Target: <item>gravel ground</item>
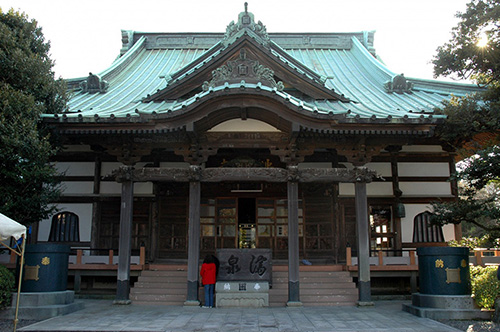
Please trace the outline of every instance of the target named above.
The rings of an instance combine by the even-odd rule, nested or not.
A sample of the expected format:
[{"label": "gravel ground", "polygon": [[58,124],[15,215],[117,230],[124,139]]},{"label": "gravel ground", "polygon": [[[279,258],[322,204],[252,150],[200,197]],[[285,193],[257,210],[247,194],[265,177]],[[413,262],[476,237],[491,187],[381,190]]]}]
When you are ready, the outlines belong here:
[{"label": "gravel ground", "polygon": [[463,320],[437,320],[440,322],[448,325],[458,329],[465,332],[500,332],[500,324],[494,323],[490,321],[485,321]]},{"label": "gravel ground", "polygon": [[[9,320],[4,319],[0,319],[0,332],[12,332],[13,330],[13,320],[9,319]],[[17,328],[19,328],[33,324],[37,322],[37,320],[19,320],[18,325],[17,323]]]}]

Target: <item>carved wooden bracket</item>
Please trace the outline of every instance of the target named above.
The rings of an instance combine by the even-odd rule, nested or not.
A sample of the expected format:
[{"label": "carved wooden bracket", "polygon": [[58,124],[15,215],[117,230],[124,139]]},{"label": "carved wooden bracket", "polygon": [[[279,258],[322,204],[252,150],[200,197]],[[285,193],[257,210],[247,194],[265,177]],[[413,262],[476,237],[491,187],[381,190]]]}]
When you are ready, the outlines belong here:
[{"label": "carved wooden bracket", "polygon": [[373,156],[378,155],[380,151],[387,145],[383,144],[372,145],[365,143],[364,139],[356,143],[351,143],[343,144],[337,148],[337,153],[346,157],[348,162],[352,163],[355,166],[362,166],[368,163],[372,160]]},{"label": "carved wooden bracket", "polygon": [[290,166],[295,166],[304,161],[305,156],[313,155],[314,151],[313,147],[299,147],[295,144],[291,144],[287,146],[276,146],[270,149],[271,154],[274,155],[279,156],[280,161]]},{"label": "carved wooden bracket", "polygon": [[122,162],[125,165],[132,166],[141,160],[142,156],[150,155],[152,149],[147,147],[141,144],[127,142],[119,145],[111,145],[105,146],[107,153],[111,155],[116,156],[118,161]]},{"label": "carved wooden bracket", "polygon": [[135,178],[134,168],[135,167],[126,165],[127,166],[121,166],[117,169],[113,171],[111,175],[116,181],[120,183],[128,181],[133,181],[134,177]]},{"label": "carved wooden bracket", "polygon": [[191,145],[187,145],[179,147],[174,150],[174,153],[183,157],[184,161],[192,165],[200,165],[204,163],[208,160],[208,157],[217,154],[218,148],[209,147],[205,147],[198,144],[193,144]]}]

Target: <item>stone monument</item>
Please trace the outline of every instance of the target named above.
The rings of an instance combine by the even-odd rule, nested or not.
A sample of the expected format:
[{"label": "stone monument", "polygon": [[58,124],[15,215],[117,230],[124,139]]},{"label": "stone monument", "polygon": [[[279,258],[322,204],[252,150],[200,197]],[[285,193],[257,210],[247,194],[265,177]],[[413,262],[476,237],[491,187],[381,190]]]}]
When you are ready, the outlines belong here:
[{"label": "stone monument", "polygon": [[272,270],[271,249],[221,249],[217,251],[217,257],[220,261],[220,265],[218,277],[215,289],[216,291],[216,307],[264,307],[269,306],[269,290],[272,279]]}]

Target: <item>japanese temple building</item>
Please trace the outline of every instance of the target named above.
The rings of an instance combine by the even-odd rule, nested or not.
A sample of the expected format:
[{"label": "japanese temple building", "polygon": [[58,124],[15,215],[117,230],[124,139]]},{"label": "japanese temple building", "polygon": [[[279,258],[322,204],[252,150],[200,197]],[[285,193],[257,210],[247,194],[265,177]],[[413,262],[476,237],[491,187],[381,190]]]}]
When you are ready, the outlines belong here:
[{"label": "japanese temple building", "polygon": [[[53,161],[62,174],[64,192],[58,203],[60,212],[39,224],[37,238],[39,242],[62,241],[83,247],[119,250],[117,299],[126,301],[129,295],[130,255],[144,245],[148,261],[158,263],[183,262],[188,264],[187,301],[197,301],[199,259],[222,248],[271,248],[274,260],[288,264],[289,302],[300,302],[299,267],[303,259],[317,265],[345,264],[347,246],[359,260],[359,301],[370,301],[369,252],[380,248],[398,256],[400,250],[460,238],[460,229],[452,225],[441,228],[430,225],[426,213],[432,200],[455,200],[458,188],[448,178],[455,169],[453,150],[434,136],[435,127],[445,119],[434,112],[443,100],[476,92],[476,86],[412,78],[391,71],[378,59],[373,45],[374,33],[272,33],[245,8],[236,22],[231,22],[224,33],[153,33],[122,31],[122,48],[116,61],[104,72],[66,81],[73,92],[67,113],[43,116],[66,145]],[[72,227],[71,232],[61,227],[61,220]]]}]

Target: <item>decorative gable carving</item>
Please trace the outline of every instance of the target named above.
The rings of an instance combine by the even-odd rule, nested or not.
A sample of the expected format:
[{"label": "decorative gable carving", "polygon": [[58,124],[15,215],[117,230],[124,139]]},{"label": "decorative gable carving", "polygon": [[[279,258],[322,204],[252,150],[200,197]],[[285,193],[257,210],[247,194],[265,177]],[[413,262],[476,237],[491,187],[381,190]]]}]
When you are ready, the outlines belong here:
[{"label": "decorative gable carving", "polygon": [[284,90],[284,85],[282,81],[277,82],[274,78],[274,71],[271,69],[259,63],[260,61],[248,59],[246,50],[243,47],[240,51],[239,58],[235,60],[230,60],[224,65],[212,71],[212,80],[209,82],[205,81],[202,86],[204,91],[208,91],[210,87],[214,87],[222,85],[226,82],[231,83],[237,83],[243,81],[250,83],[256,83],[260,82],[273,88],[277,88],[278,92]]},{"label": "decorative gable carving", "polygon": [[227,26],[225,35],[223,40],[223,44],[227,46],[229,44],[233,41],[233,37],[240,31],[244,29],[247,29],[255,33],[260,38],[260,42],[264,45],[269,46],[270,40],[265,25],[260,21],[257,23],[254,22],[254,15],[248,12],[248,4],[249,3],[245,2],[245,11],[240,13],[238,18],[238,22],[236,23],[233,21]]},{"label": "decorative gable carving", "polygon": [[[245,3],[245,11],[239,14],[238,23],[231,22],[228,27],[224,39],[205,54],[168,78],[160,76],[167,79],[167,86],[163,89],[157,91],[143,99],[144,102],[170,100],[192,95],[200,87],[206,92],[212,87],[222,86],[226,83],[233,84],[243,82],[253,84],[261,83],[267,87],[275,88],[279,91],[284,90],[284,83],[275,81],[275,74],[293,88],[312,99],[338,100],[344,102],[350,102],[349,98],[336,92],[325,85],[326,78],[322,77],[296,59],[270,40],[265,27],[261,22],[255,23],[253,14],[249,13]],[[239,59],[235,53],[240,50]],[[253,58],[247,59],[247,54]]]}]

